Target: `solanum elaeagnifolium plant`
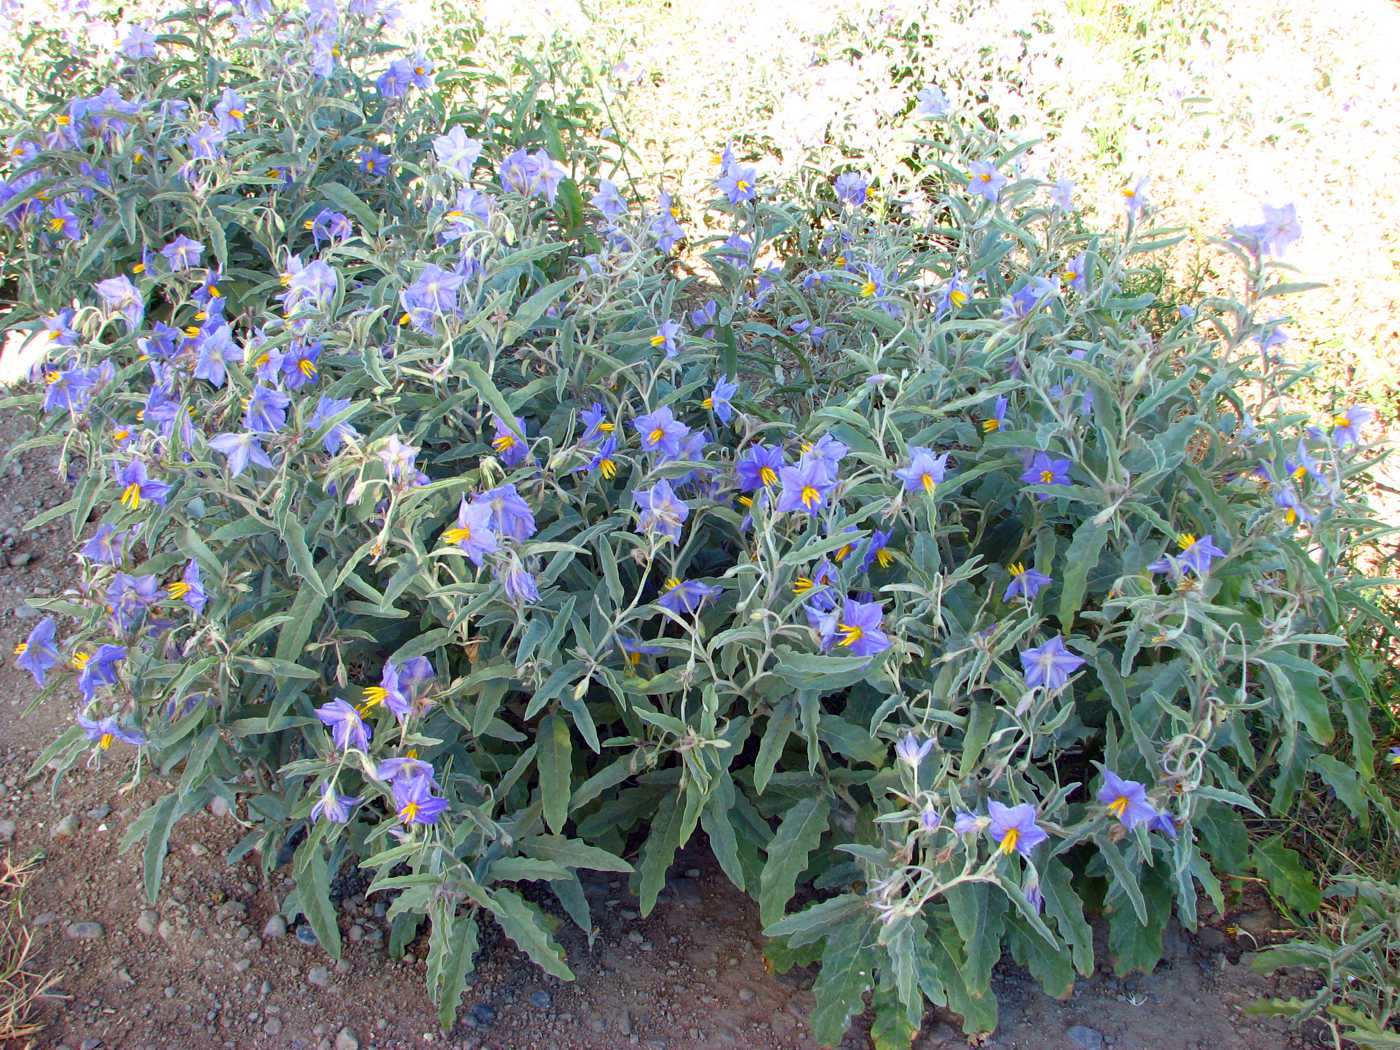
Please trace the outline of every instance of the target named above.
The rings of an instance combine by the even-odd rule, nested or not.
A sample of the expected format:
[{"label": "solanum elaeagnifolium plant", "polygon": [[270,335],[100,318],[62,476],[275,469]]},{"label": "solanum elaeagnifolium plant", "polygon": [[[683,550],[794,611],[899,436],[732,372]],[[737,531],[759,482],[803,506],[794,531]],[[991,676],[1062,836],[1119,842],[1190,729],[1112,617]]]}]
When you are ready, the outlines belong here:
[{"label": "solanum elaeagnifolium plant", "polygon": [[[644,912],[653,909],[679,847],[702,837],[726,876],[757,899],[775,964],[817,961],[815,1032],[835,1042],[872,991],[881,1045],[909,1043],[928,1003],[951,1007],[973,1033],[996,1025],[990,970],[1007,949],[1057,995],[1096,964],[1087,913],[1102,910],[1119,970],[1153,966],[1171,912],[1193,925],[1198,892],[1249,861],[1241,816],[1260,771],[1284,810],[1344,711],[1361,761],[1371,743],[1337,635],[1351,586],[1334,566],[1370,525],[1348,483],[1368,462],[1360,409],[1312,427],[1285,407],[1291,376],[1255,306],[1278,292],[1276,235],[1242,230],[1233,241],[1245,294],[1178,310],[1150,293],[1149,254],[1168,245],[1135,191],[1117,231],[1084,231],[1062,193],[1016,173],[1019,151],[925,99],[903,128],[909,162],[898,181],[832,171],[791,195],[765,184],[756,159],[723,154],[709,208],[728,236],[687,246],[680,202],[635,198],[603,175],[618,158],[585,105],[545,106],[538,82],[476,81],[381,44],[374,10],[321,3],[289,12],[248,4],[192,37],[176,15],[102,93],[66,100],[12,132],[3,204],[21,322],[45,347],[28,404],[61,455],[82,579],[75,593],[35,600],[47,613],[18,656],[48,697],[77,685],[79,716],[35,770],[134,747],[171,785],[125,836],[145,846],[147,892],[156,895],[171,824],[219,796],[250,829],[230,859],[257,850],[267,871],[289,857],[297,888],[281,904],[339,953],[333,878],[358,866],[390,900],[392,952],[427,934],[429,990],[450,1026],[487,916],[545,971],[569,978],[554,912],[591,931],[579,868],[630,872]],[[1303,895],[1296,855],[1276,840],[1268,870]]]}]

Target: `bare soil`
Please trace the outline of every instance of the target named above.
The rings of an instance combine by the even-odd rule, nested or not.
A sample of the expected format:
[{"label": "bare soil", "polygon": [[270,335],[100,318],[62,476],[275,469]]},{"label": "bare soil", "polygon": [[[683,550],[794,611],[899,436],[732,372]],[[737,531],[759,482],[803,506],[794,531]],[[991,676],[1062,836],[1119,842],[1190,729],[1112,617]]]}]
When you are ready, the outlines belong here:
[{"label": "bare soil", "polygon": [[[813,973],[768,974],[756,908],[709,863],[701,844],[678,862],[656,912],[642,920],[622,878],[598,878],[586,886],[600,930],[592,945],[573,927],[563,938],[578,981],[570,986],[541,974],[493,927],[484,931],[477,969],[453,1031],[442,1034],[422,986],[426,943],[415,944],[400,962],[388,959],[382,902],[366,901],[352,878],[343,880],[344,959],[337,963],[293,931],[265,937],[265,927],[291,883],[285,866],[265,882],[255,856],[227,865],[225,855],[243,833],[237,815],[203,812],[179,824],[172,836],[162,897],[153,908],[142,895],[139,850],[119,855],[117,845],[129,823],[166,788],[148,778],[133,784],[131,751],[92,767],[77,766],[53,794],[49,778],[22,779],[35,757],[75,714],[71,700],[57,697],[26,715],[33,684],[7,655],[38,618],[23,599],[72,585],[72,537],[65,522],[26,532],[23,524],[67,490],[47,452],[29,452],[0,470],[0,647],[0,820],[14,820],[13,856],[43,856],[25,900],[39,967],[59,969],[61,995],[42,1002],[46,1031],[29,1046],[69,1048],[408,1048],[609,1048],[815,1048],[806,1020]],[[1044,1050],[1269,1050],[1316,1045],[1311,1034],[1291,1032],[1282,1022],[1244,1016],[1242,1006],[1263,995],[1297,992],[1250,973],[1241,953],[1282,934],[1268,909],[1250,901],[1228,916],[1213,914],[1196,934],[1172,930],[1168,957],[1154,973],[1121,980],[1103,973],[1081,982],[1065,1003],[1046,997],[1024,971],[1005,963],[996,977],[1003,1024],[982,1046]],[[952,1017],[930,1013],[916,1045],[921,1050],[948,1050],[967,1045]],[[0,446],[9,449],[30,432],[20,413],[0,419]],[[858,1022],[841,1045],[852,1050],[869,1046],[869,1015]],[[99,923],[101,934],[86,940],[74,935],[74,923]],[[75,832],[53,835],[65,816],[78,818]]]}]

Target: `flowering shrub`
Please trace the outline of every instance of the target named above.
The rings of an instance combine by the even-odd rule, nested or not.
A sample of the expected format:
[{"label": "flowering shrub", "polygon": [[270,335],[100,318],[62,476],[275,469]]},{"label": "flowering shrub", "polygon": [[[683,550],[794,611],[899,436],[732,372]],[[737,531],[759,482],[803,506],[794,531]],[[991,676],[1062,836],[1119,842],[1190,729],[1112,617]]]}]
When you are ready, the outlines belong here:
[{"label": "flowering shrub", "polygon": [[[708,207],[728,236],[685,245],[687,202],[640,202],[602,173],[616,152],[588,106],[542,104],[540,86],[448,69],[381,45],[373,3],[284,12],[250,1],[206,29],[171,18],[10,138],[4,177],[5,256],[44,356],[29,395],[61,457],[83,578],[75,593],[36,600],[47,613],[17,657],[47,695],[75,683],[81,708],[35,770],[135,747],[173,786],[130,827],[154,898],[172,823],[218,796],[252,829],[229,859],[257,850],[268,871],[290,857],[297,888],[281,905],[339,953],[333,876],[358,865],[389,895],[393,952],[428,931],[428,988],[450,1027],[486,915],[549,974],[571,977],[552,912],[592,929],[578,869],[630,871],[644,912],[652,910],[678,848],[702,833],[725,875],[757,898],[775,966],[820,961],[814,1031],[835,1042],[872,991],[880,1045],[908,1044],[928,1003],[950,1007],[973,1033],[996,1026],[990,971],[1006,949],[1058,995],[1096,962],[1086,910],[1103,910],[1118,971],[1152,967],[1170,914],[1193,926],[1198,888],[1220,901],[1215,870],[1254,868],[1303,907],[1316,889],[1281,839],[1250,850],[1240,818],[1267,775],[1266,803],[1286,811],[1307,774],[1368,779],[1372,752],[1363,690],[1338,632],[1365,597],[1336,567],[1343,549],[1371,528],[1353,481],[1367,465],[1365,412],[1343,407],[1318,427],[1288,410],[1295,373],[1271,343],[1266,300],[1288,291],[1272,259],[1288,235],[1244,229],[1225,247],[1241,264],[1241,300],[1160,303],[1145,259],[1167,245],[1140,185],[1126,190],[1121,228],[1086,231],[1067,190],[1018,175],[1017,152],[928,93],[914,101],[906,181],[885,186],[845,169],[793,201],[765,186],[751,159],[724,152]],[[1324,754],[1337,714],[1351,730],[1360,774]]]}]

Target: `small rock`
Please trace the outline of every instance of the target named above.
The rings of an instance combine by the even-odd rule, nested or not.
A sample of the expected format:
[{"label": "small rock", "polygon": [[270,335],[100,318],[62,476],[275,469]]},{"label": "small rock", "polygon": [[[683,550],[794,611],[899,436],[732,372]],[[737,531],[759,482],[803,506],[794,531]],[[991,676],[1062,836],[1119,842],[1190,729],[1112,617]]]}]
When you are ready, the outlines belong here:
[{"label": "small rock", "polygon": [[104,803],[86,811],[87,818],[94,821],[100,821],[104,819],[111,813],[111,808],[109,804]]},{"label": "small rock", "polygon": [[81,921],[69,924],[65,930],[65,934],[69,939],[88,940],[94,940],[102,938],[105,932],[104,928],[100,923],[89,921]]},{"label": "small rock", "polygon": [[1103,1050],[1104,1042],[1103,1035],[1096,1030],[1083,1025],[1073,1025],[1066,1030],[1067,1037],[1084,1050]]},{"label": "small rock", "polygon": [[547,991],[541,989],[531,993],[528,998],[531,1005],[543,1010],[551,1008],[552,1003],[552,995]]},{"label": "small rock", "polygon": [[8,843],[12,840],[16,830],[16,825],[15,821],[8,819],[0,819],[0,843]]},{"label": "small rock", "polygon": [[1223,949],[1227,939],[1223,931],[1216,928],[1207,926],[1200,929],[1196,935],[1197,941],[1202,949],[1209,952],[1216,952]]},{"label": "small rock", "polygon": [[469,1022],[475,1027],[487,1027],[494,1021],[496,1014],[495,1009],[486,1003],[479,1002],[472,1006],[469,1012]]},{"label": "small rock", "polygon": [[280,914],[274,914],[268,919],[263,928],[262,935],[264,938],[271,939],[279,938],[285,935],[286,931],[286,922]]},{"label": "small rock", "polygon": [[224,817],[228,816],[230,812],[230,808],[226,800],[220,796],[215,796],[208,805],[208,809],[211,814],[216,817]]},{"label": "small rock", "polygon": [[209,852],[209,848],[201,843],[196,842],[190,844],[189,849],[191,854],[197,858],[201,858],[207,856]]},{"label": "small rock", "polygon": [[158,914],[154,910],[146,909],[141,911],[136,923],[138,931],[147,936],[156,936],[159,920]]},{"label": "small rock", "polygon": [[282,1023],[280,1019],[273,1017],[269,1017],[263,1025],[263,1033],[273,1036],[280,1034],[282,1027]]},{"label": "small rock", "polygon": [[352,942],[359,942],[364,938],[365,934],[364,928],[358,924],[353,924],[347,932],[348,939]]},{"label": "small rock", "polygon": [[61,819],[50,831],[49,838],[67,838],[77,833],[79,829],[79,818],[74,814],[69,814]]},{"label": "small rock", "polygon": [[125,985],[129,987],[135,985],[136,981],[125,967],[121,967],[116,972],[118,979]]},{"label": "small rock", "polygon": [[101,1038],[91,1037],[84,1040],[80,1045],[80,1050],[97,1050],[102,1046],[102,1042]]},{"label": "small rock", "polygon": [[343,1027],[337,1034],[334,1045],[335,1050],[359,1050],[359,1041],[353,1030],[348,1027]]},{"label": "small rock", "polygon": [[160,939],[168,944],[175,939],[176,934],[176,930],[172,923],[167,919],[161,919],[158,924],[156,931],[157,935]]},{"label": "small rock", "polygon": [[310,946],[315,946],[318,942],[315,934],[309,926],[304,924],[297,927],[295,933],[296,939],[303,944]]},{"label": "small rock", "polygon": [[738,998],[743,1002],[751,1002],[755,998],[755,994],[750,988],[741,988],[738,993]]},{"label": "small rock", "polygon": [[322,988],[328,987],[330,983],[330,974],[328,969],[323,966],[316,966],[309,971],[307,977],[307,981],[314,986]]},{"label": "small rock", "polygon": [[624,1035],[629,1035],[632,1033],[633,1023],[630,1011],[623,1009],[618,1022],[619,1031]]},{"label": "small rock", "polygon": [[239,958],[233,965],[235,972],[242,973],[248,971],[251,967],[251,960],[247,958]]},{"label": "small rock", "polygon": [[701,869],[693,867],[685,870],[684,874],[686,878],[693,879],[698,879],[701,875]]},{"label": "small rock", "polygon": [[50,912],[42,912],[35,916],[31,921],[31,926],[40,927],[50,925],[57,919],[56,913]]}]

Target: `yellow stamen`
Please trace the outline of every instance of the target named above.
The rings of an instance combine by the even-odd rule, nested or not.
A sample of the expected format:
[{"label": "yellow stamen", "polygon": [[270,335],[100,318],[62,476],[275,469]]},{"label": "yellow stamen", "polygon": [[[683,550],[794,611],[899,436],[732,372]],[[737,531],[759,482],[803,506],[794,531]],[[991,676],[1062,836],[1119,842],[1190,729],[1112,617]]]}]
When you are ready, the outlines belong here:
[{"label": "yellow stamen", "polygon": [[105,751],[110,748],[114,738],[112,733],[108,732],[102,734],[98,741],[98,748]]},{"label": "yellow stamen", "polygon": [[459,219],[463,217],[464,213],[460,210],[456,209],[452,209],[445,213],[445,217],[451,219]]},{"label": "yellow stamen", "polygon": [[664,438],[665,434],[663,428],[657,427],[649,433],[647,439],[649,444],[654,446],[659,444]]},{"label": "yellow stamen", "polygon": [[713,397],[706,397],[702,402],[702,407],[707,410],[713,410]]},{"label": "yellow stamen", "polygon": [[1285,513],[1285,519],[1288,524],[1293,525],[1297,523],[1298,517],[1297,513],[1293,508],[1288,508]]},{"label": "yellow stamen", "polygon": [[985,184],[990,182],[992,179],[991,173],[984,172],[978,175],[978,179]]},{"label": "yellow stamen", "polygon": [[124,489],[119,501],[123,505],[134,511],[138,510],[141,502],[140,484],[133,482]]},{"label": "yellow stamen", "polygon": [[771,487],[777,484],[778,476],[776,472],[769,466],[763,466],[760,470],[760,479],[765,486]]},{"label": "yellow stamen", "polygon": [[513,435],[507,433],[494,438],[492,442],[493,447],[499,452],[503,453],[511,449],[516,445],[516,441]]},{"label": "yellow stamen", "polygon": [[196,321],[203,321],[207,319],[207,311],[201,310],[196,312],[195,317]]},{"label": "yellow stamen", "polygon": [[244,111],[237,109],[230,109],[227,114],[232,118],[237,120],[241,120],[245,117]]},{"label": "yellow stamen", "polygon": [[793,591],[795,595],[803,595],[816,588],[816,584],[813,579],[806,577],[798,577],[793,584]]},{"label": "yellow stamen", "polygon": [[609,433],[613,431],[615,427],[613,423],[608,421],[602,421],[597,424],[597,428],[600,432]]},{"label": "yellow stamen", "polygon": [[741,495],[736,498],[739,504],[745,507],[751,507],[753,503],[752,497],[747,495]]},{"label": "yellow stamen", "polygon": [[172,599],[178,600],[183,598],[190,592],[191,588],[190,584],[182,580],[168,584],[167,589]]},{"label": "yellow stamen", "polygon": [[839,564],[853,551],[853,544],[846,544],[837,550],[834,554],[835,561]]},{"label": "yellow stamen", "polygon": [[886,549],[883,548],[876,552],[876,558],[878,563],[881,568],[888,568],[893,562],[893,555]]},{"label": "yellow stamen", "polygon": [[1000,426],[1000,422],[994,418],[990,418],[983,421],[982,428],[987,434],[998,430]]},{"label": "yellow stamen", "polygon": [[398,321],[399,326],[404,326],[408,325],[411,319],[409,313],[405,312],[401,316]]},{"label": "yellow stamen", "polygon": [[863,637],[863,630],[859,626],[843,624],[838,624],[838,632],[841,636],[841,640],[838,644],[843,647],[849,647],[859,640]]},{"label": "yellow stamen", "polygon": [[26,642],[20,642],[14,647],[13,654],[16,656],[21,656],[27,651],[28,647]]},{"label": "yellow stamen", "polygon": [[999,847],[1001,853],[1007,855],[1015,850],[1019,837],[1019,830],[1013,827],[1007,830],[1000,842]]},{"label": "yellow stamen", "polygon": [[736,183],[736,188],[741,192],[747,191],[751,185],[747,180],[739,179]]},{"label": "yellow stamen", "polygon": [[1013,563],[1008,566],[1008,571],[1012,577],[1018,577],[1024,574],[1026,570],[1024,564],[1017,562],[1018,563]]},{"label": "yellow stamen", "polygon": [[812,486],[808,485],[803,487],[801,494],[801,501],[803,505],[809,509],[821,502],[821,495],[819,490]]},{"label": "yellow stamen", "polygon": [[965,305],[969,298],[968,294],[964,291],[960,289],[953,289],[949,295],[949,300],[952,305],[959,308]]},{"label": "yellow stamen", "polygon": [[870,297],[874,296],[877,290],[876,282],[869,280],[863,284],[860,294],[864,297]]},{"label": "yellow stamen", "polygon": [[90,658],[90,654],[83,650],[76,650],[71,659],[71,666],[76,670],[80,671],[84,669]]},{"label": "yellow stamen", "polygon": [[470,526],[460,526],[447,529],[443,534],[444,541],[454,544],[470,541],[472,533]]},{"label": "yellow stamen", "polygon": [[1129,800],[1123,796],[1119,796],[1110,803],[1107,807],[1108,811],[1117,817],[1121,817],[1129,804]]},{"label": "yellow stamen", "polygon": [[132,272],[139,275],[145,271],[146,267],[144,263],[138,262],[132,266]]},{"label": "yellow stamen", "polygon": [[681,580],[676,577],[671,577],[666,580],[664,585],[667,591],[673,590],[681,586]]},{"label": "yellow stamen", "polygon": [[133,163],[141,163],[144,159],[144,154],[140,151],[136,151],[133,155]]},{"label": "yellow stamen", "polygon": [[58,126],[65,127],[71,125],[71,117],[65,114],[61,114],[56,117],[56,122]]},{"label": "yellow stamen", "polygon": [[196,325],[189,325],[184,330],[184,334],[190,338],[196,338],[200,333],[200,328]]},{"label": "yellow stamen", "polygon": [[665,336],[658,334],[651,338],[650,343],[651,346],[656,347],[662,346],[665,342]]},{"label": "yellow stamen", "polygon": [[313,361],[304,357],[298,364],[298,368],[301,373],[308,378],[314,378],[317,373],[317,368]]},{"label": "yellow stamen", "polygon": [[50,385],[59,381],[61,377],[61,372],[50,370],[45,373],[45,382]]},{"label": "yellow stamen", "polygon": [[845,267],[847,262],[845,255],[839,255],[834,259],[834,264],[838,267]]},{"label": "yellow stamen", "polygon": [[52,232],[57,233],[62,232],[66,220],[62,217],[54,217],[49,220],[49,225]]},{"label": "yellow stamen", "polygon": [[604,478],[610,480],[616,476],[616,463],[611,459],[606,458],[599,461],[599,468],[600,472]]},{"label": "yellow stamen", "polygon": [[403,822],[408,823],[412,823],[419,808],[418,803],[410,801],[403,806],[398,815]]},{"label": "yellow stamen", "polygon": [[934,492],[936,482],[930,473],[925,473],[921,479],[922,486],[928,495]]},{"label": "yellow stamen", "polygon": [[270,351],[263,351],[255,360],[255,366],[259,368],[264,367],[270,362]]},{"label": "yellow stamen", "polygon": [[1177,543],[1180,550],[1187,551],[1197,543],[1197,538],[1194,534],[1188,533],[1181,533],[1177,539]]},{"label": "yellow stamen", "polygon": [[387,699],[388,692],[387,688],[380,686],[371,686],[364,689],[364,695],[363,708],[366,712],[381,704]]},{"label": "yellow stamen", "polygon": [[1348,417],[1344,415],[1339,414],[1332,417],[1332,426],[1335,428],[1342,428],[1350,426],[1350,421]]},{"label": "yellow stamen", "polygon": [[1062,271],[1062,276],[1067,283],[1071,283],[1079,277],[1078,272],[1068,268]]},{"label": "yellow stamen", "polygon": [[1040,475],[1041,484],[1052,484],[1054,481],[1054,475],[1053,471],[1047,469],[1042,471]]},{"label": "yellow stamen", "polygon": [[637,652],[630,652],[625,654],[627,661],[631,666],[635,667],[639,666],[641,653]]}]

